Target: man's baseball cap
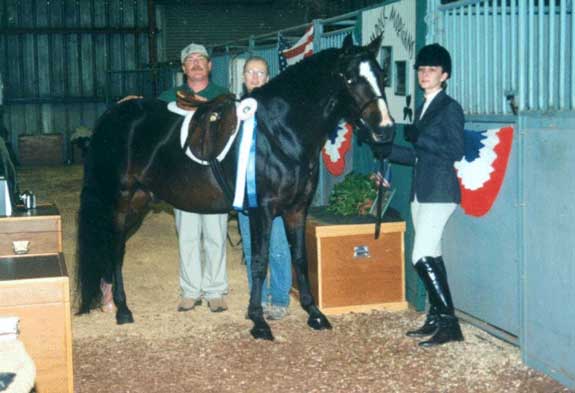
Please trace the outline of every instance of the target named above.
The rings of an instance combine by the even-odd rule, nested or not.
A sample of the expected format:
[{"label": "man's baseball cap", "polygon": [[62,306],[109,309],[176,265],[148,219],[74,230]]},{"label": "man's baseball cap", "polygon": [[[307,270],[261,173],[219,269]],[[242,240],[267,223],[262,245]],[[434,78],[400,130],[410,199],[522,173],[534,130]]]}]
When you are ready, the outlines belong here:
[{"label": "man's baseball cap", "polygon": [[181,51],[181,63],[184,63],[187,57],[193,53],[197,53],[209,59],[209,57],[208,53],[206,49],[203,45],[192,43],[187,46]]}]

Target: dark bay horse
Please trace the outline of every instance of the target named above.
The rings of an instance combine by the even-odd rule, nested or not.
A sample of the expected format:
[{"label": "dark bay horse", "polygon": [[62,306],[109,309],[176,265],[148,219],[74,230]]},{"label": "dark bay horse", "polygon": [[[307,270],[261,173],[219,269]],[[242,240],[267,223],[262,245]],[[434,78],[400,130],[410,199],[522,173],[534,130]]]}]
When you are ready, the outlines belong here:
[{"label": "dark bay horse", "polygon": [[[292,254],[292,263],[296,273],[301,305],[309,314],[308,325],[316,330],[330,328],[330,323],[317,307],[311,294],[308,278],[304,236],[306,215],[317,185],[320,153],[329,133],[335,129],[339,120],[345,118],[352,122],[374,142],[382,144],[392,143],[395,126],[388,112],[383,87],[383,72],[376,61],[381,42],[381,37],[364,47],[354,46],[349,35],[340,48],[324,50],[294,65],[250,95],[257,101],[256,179],[258,207],[249,209],[252,247],[252,284],[248,314],[254,325],[251,332],[255,338],[274,339],[271,331],[263,316],[261,305],[261,290],[267,270],[271,224],[274,217],[282,215]],[[116,319],[119,324],[133,322],[132,314],[127,305],[123,282],[122,267],[126,240],[141,222],[152,201],[163,200],[180,209],[202,213],[221,213],[231,210],[231,203],[211,168],[193,161],[185,155],[180,143],[180,127],[184,118],[166,109],[166,104],[157,100],[132,100],[112,107],[97,122],[86,161],[78,225],[78,285],[80,293],[80,314],[88,312],[102,300],[101,283],[111,283],[113,300],[117,308]],[[237,120],[235,100],[224,96],[199,106],[191,121],[186,145],[198,157],[210,161],[222,150],[228,136],[234,132]],[[232,191],[235,186],[236,150],[232,149],[220,163],[224,181]]]}]

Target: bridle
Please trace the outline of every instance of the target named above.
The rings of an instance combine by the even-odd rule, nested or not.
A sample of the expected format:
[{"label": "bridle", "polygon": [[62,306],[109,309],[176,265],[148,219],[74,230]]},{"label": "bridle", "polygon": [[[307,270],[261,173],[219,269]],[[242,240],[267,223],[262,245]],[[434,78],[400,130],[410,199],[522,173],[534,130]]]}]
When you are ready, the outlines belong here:
[{"label": "bridle", "polygon": [[[362,116],[369,105],[381,99],[385,101],[385,97],[381,95],[376,95],[361,106],[358,112],[357,130],[356,131],[361,134],[362,132],[365,134],[370,132],[375,133],[375,130],[364,120]],[[380,234],[382,218],[381,216],[383,207],[383,184],[379,183],[377,192],[378,194],[376,209],[376,218],[374,238],[378,239]],[[345,86],[348,92],[351,93],[349,81],[342,72],[337,75],[342,78]],[[381,173],[385,173],[385,169],[388,164],[387,160],[381,159],[379,163],[379,169]],[[358,136],[361,141],[361,136]],[[358,107],[357,103],[355,106]]]},{"label": "bridle", "polygon": [[360,117],[365,112],[366,108],[374,102],[376,102],[381,99],[385,101],[385,97],[381,95],[377,95],[379,96],[376,96],[370,100],[361,107],[359,111]]},{"label": "bridle", "polygon": [[361,127],[366,128],[372,131],[373,131],[372,127],[364,120],[362,116],[368,106],[375,102],[376,102],[380,99],[381,99],[385,100],[384,96],[378,95],[373,98],[366,103],[360,108],[358,113],[359,115],[359,122]]},{"label": "bridle", "polygon": [[[358,123],[358,127],[362,128],[367,129],[373,132],[373,128],[364,120],[362,116],[368,106],[377,101],[381,99],[386,101],[384,95],[376,95],[361,106],[357,110],[357,114],[359,119]],[[351,94],[350,86],[351,84],[350,80],[342,73],[338,71],[337,76],[342,79],[344,85],[349,93]],[[356,109],[359,105],[355,102]]]}]

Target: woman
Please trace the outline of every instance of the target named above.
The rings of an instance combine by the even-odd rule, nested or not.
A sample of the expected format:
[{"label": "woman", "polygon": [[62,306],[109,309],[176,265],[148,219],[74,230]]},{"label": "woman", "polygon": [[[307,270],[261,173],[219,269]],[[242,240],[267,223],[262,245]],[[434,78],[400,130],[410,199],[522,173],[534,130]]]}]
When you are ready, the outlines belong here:
[{"label": "woman", "polygon": [[460,160],[464,153],[464,115],[461,106],[445,93],[446,83],[451,74],[451,58],[447,50],[438,44],[432,44],[422,48],[416,58],[415,68],[417,72],[419,86],[423,89],[425,97],[424,104],[416,111],[414,124],[405,128],[405,138],[413,144],[413,148],[393,145],[390,160],[399,163],[414,166],[411,201],[411,212],[415,233],[412,260],[414,266],[426,289],[430,306],[423,326],[406,334],[412,337],[433,336],[419,345],[429,347],[453,341],[462,341],[463,337],[458,320],[455,316],[441,249],[441,240],[446,223],[460,202],[460,190],[454,167],[454,162]]},{"label": "woman", "polygon": [[[270,243],[269,265],[270,273],[263,286],[262,293],[262,307],[266,318],[270,320],[278,320],[283,318],[288,314],[289,296],[292,281],[291,270],[291,255],[285,232],[284,224],[282,217],[276,217],[272,224]],[[243,73],[244,79],[244,94],[249,94],[252,90],[265,84],[269,79],[267,62],[263,58],[254,56],[247,59],[244,65]],[[238,217],[242,239],[243,249],[245,257],[249,287],[251,291],[252,282],[251,271],[251,243],[249,221],[249,217],[239,212]]]}]

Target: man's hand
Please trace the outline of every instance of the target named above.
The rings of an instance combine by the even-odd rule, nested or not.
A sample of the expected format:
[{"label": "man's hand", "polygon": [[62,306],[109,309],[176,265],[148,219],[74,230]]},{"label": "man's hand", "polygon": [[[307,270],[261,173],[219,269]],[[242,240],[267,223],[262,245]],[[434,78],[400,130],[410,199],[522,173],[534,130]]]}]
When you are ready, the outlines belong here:
[{"label": "man's hand", "polygon": [[133,95],[129,95],[125,97],[124,97],[117,101],[117,104],[123,103],[123,102],[135,99],[141,99],[144,97],[142,96]]}]

